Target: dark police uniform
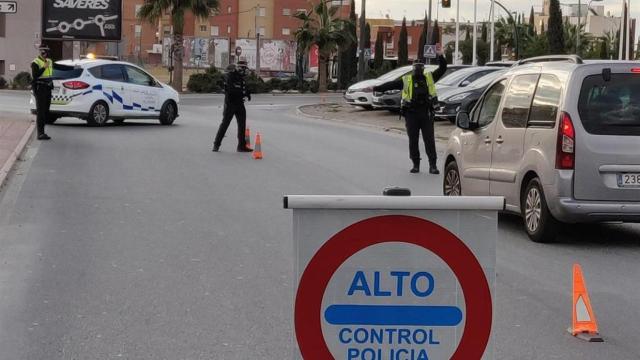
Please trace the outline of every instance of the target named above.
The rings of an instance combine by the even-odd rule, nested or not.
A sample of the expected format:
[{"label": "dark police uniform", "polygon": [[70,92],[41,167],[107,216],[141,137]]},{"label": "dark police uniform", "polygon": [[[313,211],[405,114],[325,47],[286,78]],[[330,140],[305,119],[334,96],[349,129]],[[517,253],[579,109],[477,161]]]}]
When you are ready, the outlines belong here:
[{"label": "dark police uniform", "polygon": [[391,90],[403,90],[403,109],[409,141],[409,149],[410,157],[413,163],[412,173],[419,173],[420,156],[419,143],[420,131],[422,135],[430,165],[429,173],[438,174],[439,172],[436,166],[437,156],[435,144],[434,127],[433,106],[436,100],[435,84],[444,74],[447,68],[447,64],[444,56],[438,56],[439,67],[434,72],[425,74],[416,75],[412,73],[397,80],[385,83],[374,87],[373,91],[380,92]]},{"label": "dark police uniform", "polygon": [[238,134],[237,132],[238,141],[237,152],[249,152],[253,150],[247,146],[245,137],[246,123],[246,109],[244,103],[245,97],[251,102],[251,95],[246,85],[245,78],[246,63],[240,62],[238,66],[233,68],[233,70],[228,72],[226,76],[225,93],[225,101],[223,113],[223,119],[216,136],[214,143],[213,151],[216,152],[219,150],[220,146],[232,119],[235,116],[237,120]]},{"label": "dark police uniform", "polygon": [[41,46],[40,50],[41,54],[36,58],[33,61],[31,65],[32,79],[32,90],[33,90],[36,102],[37,118],[37,136],[39,140],[49,140],[50,138],[45,132],[45,125],[47,122],[49,115],[53,85],[51,78],[53,74],[53,66],[51,60],[41,55],[45,54],[48,54],[48,49]]}]

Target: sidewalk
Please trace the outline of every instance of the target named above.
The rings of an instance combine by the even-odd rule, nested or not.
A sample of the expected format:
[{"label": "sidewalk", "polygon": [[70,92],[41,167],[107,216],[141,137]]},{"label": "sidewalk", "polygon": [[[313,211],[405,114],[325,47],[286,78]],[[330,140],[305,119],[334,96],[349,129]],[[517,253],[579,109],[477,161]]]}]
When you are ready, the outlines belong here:
[{"label": "sidewalk", "polygon": [[0,113],[0,186],[2,186],[17,159],[18,159],[31,137],[35,128],[35,124],[32,120],[32,116],[14,113]]},{"label": "sidewalk", "polygon": [[[404,134],[406,131],[404,123],[404,119],[400,119],[398,114],[383,110],[379,110],[369,111],[343,103],[325,103],[327,104],[304,105],[297,108],[302,115],[318,119],[328,120],[377,128],[383,131],[395,132]],[[435,135],[437,141],[444,142],[448,141],[450,133],[456,127],[447,121],[439,121],[435,123]]]}]

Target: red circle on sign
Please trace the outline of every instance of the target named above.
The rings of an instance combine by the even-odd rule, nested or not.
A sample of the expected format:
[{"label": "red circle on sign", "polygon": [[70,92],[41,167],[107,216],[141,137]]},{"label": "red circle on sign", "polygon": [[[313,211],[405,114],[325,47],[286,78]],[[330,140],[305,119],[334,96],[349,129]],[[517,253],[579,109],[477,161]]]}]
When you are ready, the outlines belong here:
[{"label": "red circle on sign", "polygon": [[322,300],[326,289],[335,271],[354,254],[370,246],[383,243],[396,243],[400,242],[417,245],[438,255],[453,271],[463,291],[466,309],[466,319],[462,337],[456,350],[450,359],[458,360],[481,359],[489,341],[492,324],[492,305],[490,288],[481,265],[467,246],[458,238],[443,227],[421,218],[401,215],[391,215],[366,219],[350,226],[335,235],[321,247],[308,264],[300,280],[295,302],[295,331],[301,354],[305,360],[325,360],[334,358],[324,339],[322,328]]}]

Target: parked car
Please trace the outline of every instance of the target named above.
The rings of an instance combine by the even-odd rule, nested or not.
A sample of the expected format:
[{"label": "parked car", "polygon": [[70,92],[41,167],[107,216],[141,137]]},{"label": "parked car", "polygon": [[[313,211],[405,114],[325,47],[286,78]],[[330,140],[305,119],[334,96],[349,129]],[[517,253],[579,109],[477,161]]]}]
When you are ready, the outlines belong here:
[{"label": "parked car", "polygon": [[508,61],[497,61],[489,62],[485,63],[485,66],[507,67],[510,67],[517,63],[514,61],[506,60]]},{"label": "parked car", "polygon": [[501,70],[490,73],[476,80],[466,87],[460,88],[454,91],[450,92],[444,97],[438,97],[438,102],[434,108],[436,119],[448,120],[452,123],[455,123],[456,116],[459,111],[466,108],[468,110],[473,107],[478,99],[490,84],[499,77],[505,74],[507,70],[502,68]]},{"label": "parked car", "polygon": [[553,240],[561,223],[620,222],[640,222],[640,65],[636,62],[612,61],[585,61],[575,56],[546,56],[522,61],[489,86],[470,113],[462,111],[458,114],[457,129],[452,132],[445,155],[445,171],[443,190],[445,195],[486,195],[505,196],[506,211],[522,215],[527,234],[535,242],[548,242]]},{"label": "parked car", "polygon": [[[57,62],[60,66],[54,66],[52,99],[49,122],[53,124],[59,117],[76,117],[87,121],[89,125],[102,126],[110,119],[119,123],[127,119],[157,119],[164,125],[171,125],[178,116],[179,95],[173,88],[159,81],[138,66],[126,62],[97,59],[84,59],[80,60],[66,60]],[[32,95],[30,102],[31,110],[35,114],[35,100]]]},{"label": "parked car", "polygon": [[[383,108],[388,110],[393,111],[400,109],[401,103],[401,91],[397,90],[385,91],[387,92],[377,93],[373,93],[373,107],[378,109],[379,108]],[[466,68],[471,67],[468,65],[448,65],[445,73],[443,77],[456,71]],[[426,65],[425,68],[426,71],[433,71],[437,69],[437,65]],[[409,71],[391,80],[395,80],[411,72],[412,67],[407,67]]]},{"label": "parked car", "polygon": [[391,81],[396,79],[411,71],[412,66],[405,66],[393,70],[375,79],[366,80],[355,84],[349,87],[344,95],[345,101],[349,104],[356,106],[359,106],[368,110],[373,109],[373,87],[388,81]]},{"label": "parked car", "polygon": [[480,78],[492,72],[500,70],[500,67],[475,66],[477,67],[470,67],[458,70],[440,79],[436,85],[438,98],[444,97],[448,97],[450,93],[462,88],[466,87]]}]

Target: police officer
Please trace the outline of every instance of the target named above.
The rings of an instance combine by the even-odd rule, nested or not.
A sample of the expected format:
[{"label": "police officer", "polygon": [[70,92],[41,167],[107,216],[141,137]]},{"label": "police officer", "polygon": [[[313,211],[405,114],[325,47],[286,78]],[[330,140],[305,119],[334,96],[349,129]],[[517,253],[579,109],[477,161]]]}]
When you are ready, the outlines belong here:
[{"label": "police officer", "polygon": [[238,141],[237,152],[250,152],[254,150],[247,146],[245,137],[246,121],[246,109],[244,103],[245,97],[251,102],[251,95],[246,85],[245,79],[247,72],[247,62],[244,60],[239,60],[236,66],[230,65],[226,78],[225,91],[225,101],[222,121],[213,144],[213,151],[218,153],[222,141],[233,117],[237,119]]},{"label": "police officer", "polygon": [[425,72],[423,63],[416,61],[413,67],[413,72],[397,80],[382,84],[373,88],[374,92],[382,92],[390,90],[402,90],[402,109],[405,119],[409,142],[410,157],[413,163],[410,173],[418,173],[420,169],[420,160],[419,139],[421,131],[430,166],[429,174],[439,174],[436,164],[437,156],[435,144],[433,106],[437,101],[435,82],[439,80],[447,69],[447,63],[440,50],[437,58],[439,66],[434,72]]},{"label": "police officer", "polygon": [[45,128],[49,115],[53,85],[51,77],[53,76],[53,65],[49,55],[50,50],[46,45],[42,45],[38,48],[39,54],[33,61],[31,65],[32,79],[32,88],[36,100],[37,118],[37,136],[38,140],[47,140],[51,139],[45,132]]}]

